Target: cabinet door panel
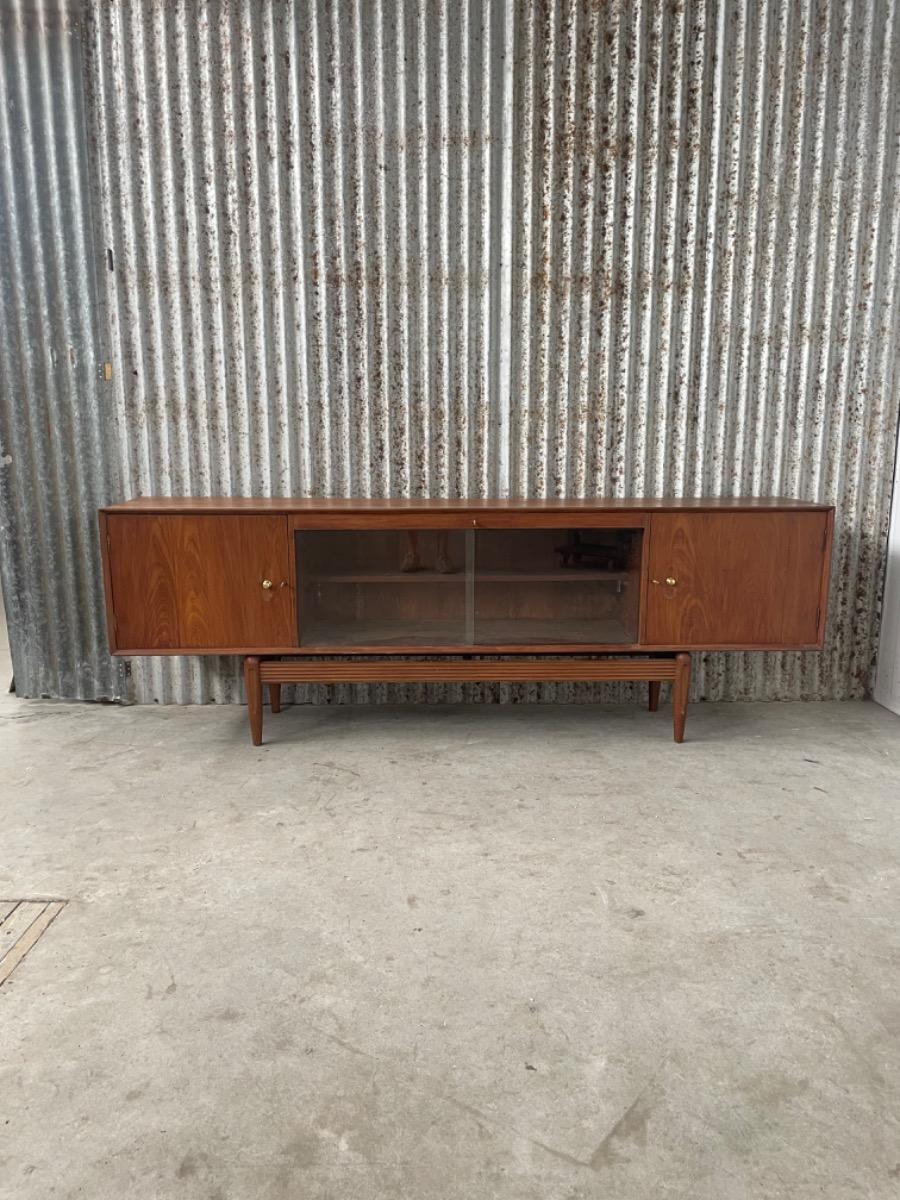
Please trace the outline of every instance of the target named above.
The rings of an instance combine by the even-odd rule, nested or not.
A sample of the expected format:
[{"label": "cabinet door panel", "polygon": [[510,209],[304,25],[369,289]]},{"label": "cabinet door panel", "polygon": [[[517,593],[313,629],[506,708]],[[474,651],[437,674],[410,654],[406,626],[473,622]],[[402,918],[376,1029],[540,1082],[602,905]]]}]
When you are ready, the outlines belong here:
[{"label": "cabinet door panel", "polygon": [[[123,650],[197,650],[289,646],[296,644],[290,576],[287,524],[285,516],[183,516],[110,514],[107,524],[110,586],[116,621],[116,646]],[[262,587],[263,579],[273,582],[271,588]]]},{"label": "cabinet door panel", "polygon": [[810,646],[818,643],[824,557],[827,542],[828,514],[824,512],[777,513],[693,514],[664,514],[652,516],[644,639],[647,645],[694,647]]}]

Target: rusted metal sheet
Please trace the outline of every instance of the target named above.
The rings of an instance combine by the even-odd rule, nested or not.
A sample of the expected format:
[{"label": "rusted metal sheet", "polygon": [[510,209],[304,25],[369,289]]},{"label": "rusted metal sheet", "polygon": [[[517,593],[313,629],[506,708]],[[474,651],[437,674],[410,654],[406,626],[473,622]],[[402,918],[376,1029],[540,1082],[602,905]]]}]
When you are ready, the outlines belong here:
[{"label": "rusted metal sheet", "polygon": [[[900,60],[897,0],[655,0],[597,3],[239,0],[87,4],[74,22],[83,52],[57,63],[53,84],[26,55],[23,101],[57,115],[64,95],[84,95],[89,197],[41,210],[43,247],[58,256],[77,222],[92,222],[100,284],[100,339],[113,376],[102,388],[103,484],[60,444],[61,476],[85,513],[96,494],[469,495],[786,494],[838,505],[829,637],[824,655],[709,655],[698,665],[695,693],[710,698],[854,697],[868,690],[876,642],[897,412]],[[134,662],[129,694],[138,701],[231,701],[242,695],[232,660],[147,660]],[[91,630],[99,628],[99,592],[94,581],[87,606],[48,593],[46,618],[86,647],[98,678],[109,669]],[[422,697],[587,699],[596,691],[565,687],[423,689]],[[73,157],[76,135],[60,116],[46,155]],[[9,360],[6,390],[33,368],[34,348]],[[4,436],[22,438],[24,423],[6,398]],[[29,652],[17,672],[27,692],[39,668]],[[61,531],[38,543],[41,563],[53,561]],[[371,694],[349,688],[308,694],[331,699]],[[16,591],[20,572],[6,554],[5,582]],[[419,691],[376,688],[378,699],[419,695]],[[32,512],[20,480],[12,508]],[[34,432],[24,445],[39,458],[47,452]],[[7,175],[18,151],[3,134]],[[19,306],[3,305],[6,339]],[[74,408],[96,403],[78,389]]]}]

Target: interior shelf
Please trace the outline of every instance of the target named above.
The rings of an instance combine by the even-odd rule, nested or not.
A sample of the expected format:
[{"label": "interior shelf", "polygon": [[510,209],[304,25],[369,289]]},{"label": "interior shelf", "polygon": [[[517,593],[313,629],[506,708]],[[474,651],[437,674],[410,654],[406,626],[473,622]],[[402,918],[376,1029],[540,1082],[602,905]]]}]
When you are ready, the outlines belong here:
[{"label": "interior shelf", "polygon": [[[627,571],[610,571],[573,568],[535,572],[527,571],[477,570],[476,583],[495,582],[626,582],[629,576]],[[307,581],[311,584],[367,584],[424,583],[465,583],[465,571],[442,573],[433,571],[387,572],[341,573],[311,575]]]},{"label": "interior shelf", "polygon": [[622,570],[607,570],[572,568],[538,572],[511,570],[476,570],[476,583],[487,582],[509,582],[514,581],[533,582],[626,582],[629,578],[629,572]]},{"label": "interior shelf", "polygon": [[323,584],[371,584],[424,583],[455,583],[462,586],[466,579],[465,572],[461,570],[448,573],[439,573],[434,571],[341,573],[321,574],[310,575],[308,581],[310,585]]},{"label": "interior shelf", "polygon": [[301,631],[302,644],[309,647],[362,645],[370,647],[464,645],[474,648],[514,643],[518,645],[569,644],[587,645],[600,644],[629,644],[632,640],[622,622],[614,619],[587,620],[529,619],[476,619],[474,640],[466,641],[462,623],[458,620],[420,620],[414,625],[401,620],[318,622],[312,623]]}]

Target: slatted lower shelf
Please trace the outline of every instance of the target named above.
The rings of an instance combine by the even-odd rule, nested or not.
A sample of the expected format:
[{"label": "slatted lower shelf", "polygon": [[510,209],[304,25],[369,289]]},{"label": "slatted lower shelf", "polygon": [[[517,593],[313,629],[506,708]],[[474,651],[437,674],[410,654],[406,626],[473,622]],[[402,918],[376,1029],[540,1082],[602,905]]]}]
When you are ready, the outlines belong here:
[{"label": "slatted lower shelf", "polygon": [[570,658],[543,658],[523,661],[482,659],[468,660],[447,659],[431,661],[414,660],[400,661],[379,659],[331,660],[262,660],[259,667],[261,681],[266,684],[307,683],[463,682],[618,681],[657,681],[672,680],[677,676],[676,658],[578,659]]}]

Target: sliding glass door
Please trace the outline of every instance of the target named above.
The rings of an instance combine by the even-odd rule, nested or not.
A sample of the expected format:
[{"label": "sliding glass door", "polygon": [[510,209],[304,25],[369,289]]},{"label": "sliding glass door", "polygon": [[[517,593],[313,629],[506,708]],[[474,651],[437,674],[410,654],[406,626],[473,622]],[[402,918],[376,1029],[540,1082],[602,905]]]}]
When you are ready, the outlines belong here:
[{"label": "sliding glass door", "polygon": [[627,645],[637,642],[642,529],[634,528],[588,529],[536,528],[524,529],[299,530],[296,535],[299,645],[308,647],[389,648],[495,647],[539,645]]}]

